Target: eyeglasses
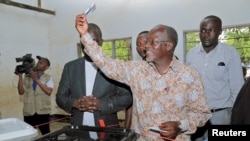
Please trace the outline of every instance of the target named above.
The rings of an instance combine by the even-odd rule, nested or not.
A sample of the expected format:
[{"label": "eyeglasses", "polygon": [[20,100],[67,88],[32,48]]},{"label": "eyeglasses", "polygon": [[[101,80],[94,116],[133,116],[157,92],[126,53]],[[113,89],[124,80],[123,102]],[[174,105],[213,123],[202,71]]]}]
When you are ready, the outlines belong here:
[{"label": "eyeglasses", "polygon": [[164,41],[155,41],[151,40],[153,41],[147,41],[146,44],[150,44],[151,46],[155,46],[161,43],[168,42],[172,42],[170,41],[165,40],[167,41],[162,40]]}]

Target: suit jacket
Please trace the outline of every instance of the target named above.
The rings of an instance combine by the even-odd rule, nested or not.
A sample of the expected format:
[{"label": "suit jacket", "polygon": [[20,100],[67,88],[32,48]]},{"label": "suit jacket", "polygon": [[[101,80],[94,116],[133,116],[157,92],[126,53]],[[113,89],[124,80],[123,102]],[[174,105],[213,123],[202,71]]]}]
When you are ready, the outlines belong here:
[{"label": "suit jacket", "polygon": [[236,125],[242,125],[246,124],[249,125],[250,123],[250,90],[250,79],[249,77],[242,87],[237,97],[233,107],[232,110],[231,120],[231,124]]},{"label": "suit jacket", "polygon": [[[103,119],[106,126],[119,124],[118,118],[117,116],[117,112],[124,109],[132,104],[132,95],[130,90],[128,86],[126,85],[110,79],[105,76],[100,70],[98,70],[96,76],[93,88],[92,94],[96,97],[101,100],[101,111],[94,111],[95,125],[100,127],[99,123],[99,119]],[[56,96],[56,102],[58,106],[67,112],[71,114],[71,124],[76,125],[82,125],[83,117],[84,112],[82,112],[72,107],[74,100],[78,99],[86,95],[85,80],[85,59],[82,57],[72,61],[65,64],[59,84],[58,90]]]}]

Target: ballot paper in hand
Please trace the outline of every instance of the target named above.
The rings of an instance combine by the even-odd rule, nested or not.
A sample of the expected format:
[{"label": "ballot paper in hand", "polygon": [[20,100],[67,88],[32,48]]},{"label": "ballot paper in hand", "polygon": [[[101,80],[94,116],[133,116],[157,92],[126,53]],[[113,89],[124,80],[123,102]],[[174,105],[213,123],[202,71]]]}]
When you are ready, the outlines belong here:
[{"label": "ballot paper in hand", "polygon": [[95,11],[96,7],[96,4],[94,3],[90,5],[90,6],[83,14],[86,16]]},{"label": "ballot paper in hand", "polygon": [[149,130],[156,133],[164,132],[168,132],[167,131],[161,130],[157,127],[150,127]]}]

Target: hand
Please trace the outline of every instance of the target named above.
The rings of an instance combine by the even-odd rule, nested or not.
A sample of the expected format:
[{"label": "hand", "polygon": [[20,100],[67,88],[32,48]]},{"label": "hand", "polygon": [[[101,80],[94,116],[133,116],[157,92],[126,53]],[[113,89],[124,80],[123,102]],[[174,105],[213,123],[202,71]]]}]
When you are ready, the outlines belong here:
[{"label": "hand", "polygon": [[80,14],[76,16],[75,22],[75,26],[80,35],[81,36],[87,33],[88,31],[88,23],[85,15],[81,14]]},{"label": "hand", "polygon": [[31,77],[33,81],[37,82],[39,80],[37,76],[37,72],[33,71],[30,71],[30,77]]},{"label": "hand", "polygon": [[22,78],[23,74],[21,73],[17,73],[16,75],[20,78]]},{"label": "hand", "polygon": [[[159,127],[161,131],[162,130],[166,131],[168,132],[162,132],[160,133],[162,137],[165,137],[171,139],[175,139],[180,132],[182,130],[179,128],[180,122],[176,121],[170,121],[162,123]],[[167,139],[165,140],[167,141]]]},{"label": "hand", "polygon": [[77,100],[78,101],[78,105],[77,108],[81,111],[85,111],[94,112],[96,110],[100,110],[100,100],[93,96],[85,96]]},{"label": "hand", "polygon": [[14,73],[20,77],[21,75],[22,77],[22,73],[19,73],[17,70],[17,65],[14,72]]}]

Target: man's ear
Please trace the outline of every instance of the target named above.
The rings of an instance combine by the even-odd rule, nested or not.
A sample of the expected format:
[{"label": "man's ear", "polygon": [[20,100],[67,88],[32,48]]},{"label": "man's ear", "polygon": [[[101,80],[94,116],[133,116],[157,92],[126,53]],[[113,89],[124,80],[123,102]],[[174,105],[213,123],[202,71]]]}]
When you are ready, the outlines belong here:
[{"label": "man's ear", "polygon": [[166,42],[167,51],[173,50],[173,46],[174,46],[172,42]]},{"label": "man's ear", "polygon": [[222,33],[222,29],[219,30],[219,35],[223,34]]},{"label": "man's ear", "polygon": [[103,41],[103,39],[100,40],[100,44],[102,47]]}]

